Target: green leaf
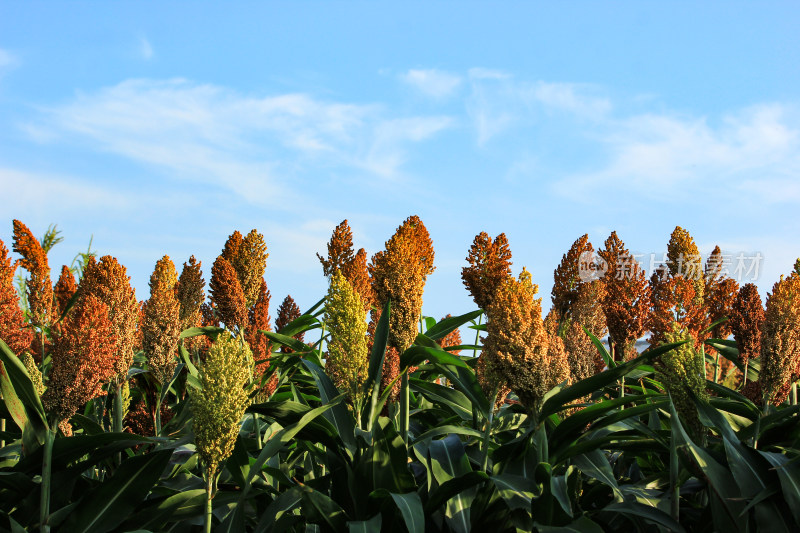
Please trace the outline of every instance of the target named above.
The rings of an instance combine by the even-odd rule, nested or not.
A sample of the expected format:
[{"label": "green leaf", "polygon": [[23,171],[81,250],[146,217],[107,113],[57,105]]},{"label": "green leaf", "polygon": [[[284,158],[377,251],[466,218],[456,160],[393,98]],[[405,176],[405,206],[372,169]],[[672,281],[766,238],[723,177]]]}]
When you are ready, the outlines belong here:
[{"label": "green leaf", "polygon": [[[355,426],[353,417],[343,402],[339,402],[322,415],[335,426],[339,437],[348,449],[354,452],[357,446],[355,441],[354,432]],[[319,390],[322,403],[326,404],[330,402],[341,394],[327,375],[323,369],[310,361],[303,360],[303,364],[310,370]]]},{"label": "green leaf", "polygon": [[541,418],[545,418],[564,409],[566,405],[575,400],[591,394],[596,391],[608,385],[617,381],[641,365],[649,362],[653,359],[687,342],[687,341],[665,344],[654,348],[650,348],[637,358],[580,381],[549,398],[544,404],[542,408]]},{"label": "green leaf", "polygon": [[775,469],[778,475],[782,490],[782,495],[791,511],[798,526],[800,526],[800,467],[797,460],[791,461],[785,455],[772,452],[759,451],[760,455],[766,459]]},{"label": "green leaf", "polygon": [[347,523],[349,533],[381,533],[382,515],[379,513],[368,520],[364,521],[351,521]]},{"label": "green leaf", "polygon": [[483,483],[489,480],[489,475],[482,471],[474,471],[466,473],[440,484],[431,491],[425,504],[425,510],[426,514],[431,514],[453,497],[475,486]]},{"label": "green leaf", "polygon": [[208,337],[212,342],[216,341],[217,336],[225,331],[225,328],[214,326],[206,326],[202,327],[191,327],[184,330],[180,333],[179,339],[184,339],[204,335]]},{"label": "green leaf", "polygon": [[461,360],[461,358],[441,349],[438,345],[434,347],[416,345],[412,345],[401,354],[400,361],[400,370],[413,366],[419,366],[427,361],[444,365],[449,365],[469,369],[469,366]]},{"label": "green leaf", "polygon": [[451,425],[443,425],[432,428],[416,437],[414,442],[418,442],[444,435],[448,435],[452,434],[470,436],[480,438],[484,436],[483,432],[468,427]]},{"label": "green leaf", "polygon": [[479,309],[474,311],[458,316],[443,319],[425,332],[425,336],[434,340],[439,340],[468,322],[477,318],[484,312]]},{"label": "green leaf", "polygon": [[599,448],[575,457],[571,459],[572,463],[587,475],[605,484],[611,488],[618,500],[622,500],[623,498],[610,464],[604,453]]},{"label": "green leaf", "polygon": [[376,328],[369,363],[368,373],[362,389],[364,397],[370,396],[370,408],[367,423],[367,429],[370,430],[374,420],[377,416],[379,397],[380,399],[380,386],[387,343],[389,330],[389,318],[391,310],[391,301],[387,300],[385,304]]},{"label": "green leaf", "polygon": [[291,336],[264,330],[257,330],[266,336],[271,340],[281,345],[287,346],[296,352],[301,353],[310,351],[311,349],[308,345]]},{"label": "green leaf", "polygon": [[615,514],[621,514],[630,517],[643,519],[648,522],[665,527],[668,531],[678,533],[686,531],[682,526],[666,513],[654,507],[640,503],[635,501],[620,502],[612,503],[603,508],[600,512]]},{"label": "green leaf", "polygon": [[333,531],[343,531],[347,523],[347,516],[343,509],[331,498],[307,485],[300,485],[300,493],[303,500],[303,513],[311,523],[324,524]]},{"label": "green leaf", "polygon": [[253,533],[262,533],[270,531],[288,531],[290,527],[286,527],[292,523],[300,520],[300,517],[295,517],[290,513],[303,502],[303,498],[300,487],[296,485],[278,495],[266,509],[262,515]]},{"label": "green leaf", "polygon": [[[4,341],[0,340],[0,368],[3,397],[6,404],[14,419],[22,430],[29,423],[38,443],[43,445],[45,435],[48,430],[48,424],[44,408],[24,365],[20,360],[11,350]],[[17,400],[24,406],[24,413],[20,410],[20,406]]]},{"label": "green leaf", "polygon": [[[429,449],[432,471],[437,482],[442,484],[452,479],[473,472],[461,441],[457,437],[453,436],[431,442]],[[474,490],[467,490],[459,493],[448,500],[446,504],[445,516],[450,527],[461,533],[470,532],[470,509],[474,496]]]},{"label": "green leaf", "polygon": [[205,489],[191,489],[170,496],[155,506],[146,508],[146,511],[137,513],[137,517],[141,516],[146,517],[146,521],[139,524],[139,529],[146,529],[155,530],[161,528],[168,523],[191,517],[199,516],[204,512],[205,498]]},{"label": "green leaf", "polygon": [[712,517],[716,531],[741,531],[741,514],[744,509],[744,503],[731,472],[721,465],[705,450],[695,444],[690,438],[683,427],[672,402],[670,408],[673,437],[678,445],[696,465],[701,471],[707,482],[711,497]]},{"label": "green leaf", "polygon": [[536,523],[536,528],[539,533],[604,533],[603,528],[598,524],[585,516],[582,516],[565,526],[555,526],[543,525]]},{"label": "green leaf", "polygon": [[420,498],[418,492],[410,492],[401,494],[395,493],[391,493],[392,498],[402,515],[407,529],[409,533],[424,533],[425,529],[425,516]]},{"label": "green leaf", "polygon": [[518,509],[525,509],[530,510],[532,501],[537,492],[536,484],[532,479],[508,474],[501,474],[499,475],[491,476],[490,480],[494,485],[499,495],[506,503],[511,510]]},{"label": "green leaf", "polygon": [[430,401],[434,403],[441,403],[449,407],[460,417],[464,420],[472,420],[473,414],[472,405],[469,398],[460,391],[434,383],[412,377],[409,381],[412,390],[421,394]]},{"label": "green leaf", "polygon": [[[300,316],[285,326],[277,333],[282,336],[291,338],[299,333],[318,328],[319,326],[319,320],[314,316],[307,313]],[[321,304],[324,299],[317,303]],[[265,334],[268,332],[260,331]]]},{"label": "green leaf", "polygon": [[403,493],[416,487],[408,465],[408,453],[402,437],[395,429],[390,419],[383,417],[373,426],[372,457],[368,464],[372,471],[373,490],[378,489],[386,489],[390,492]]},{"label": "green leaf", "polygon": [[109,480],[90,492],[75,511],[73,525],[69,530],[85,532],[103,532],[112,530],[124,520],[128,515],[147,495],[166,467],[172,454],[172,450],[160,450],[141,456],[134,456],[124,461]]}]

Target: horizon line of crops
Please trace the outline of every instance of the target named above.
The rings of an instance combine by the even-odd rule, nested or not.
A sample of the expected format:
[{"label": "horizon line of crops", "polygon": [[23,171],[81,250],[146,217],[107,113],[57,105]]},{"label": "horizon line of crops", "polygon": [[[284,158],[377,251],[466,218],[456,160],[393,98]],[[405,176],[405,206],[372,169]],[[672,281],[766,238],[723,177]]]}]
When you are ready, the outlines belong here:
[{"label": "horizon line of crops", "polygon": [[[505,236],[477,235],[461,277],[480,310],[439,321],[421,315],[425,280],[434,269],[434,247],[421,219],[409,217],[368,264],[365,250],[355,251],[347,220],[335,228],[325,257],[318,255],[329,284],[328,295],[304,314],[286,297],[271,332],[264,238],[256,231],[232,234],[212,266],[208,302],[200,263],[192,256],[179,275],[168,256],[159,260],[150,281],[150,299],[137,303],[124,267],[112,257],[82,256],[79,281],[66,265],[53,286],[46,253],[57,241],[52,231],[40,241],[19,221],[14,221],[14,250],[28,273],[22,312],[13,285],[16,266],[0,241],[0,328],[5,414],[17,427],[3,429],[0,490],[17,494],[2,507],[11,532],[16,527],[100,531],[129,528],[180,531],[201,527],[225,530],[292,528],[465,531],[489,524],[505,529],[548,531],[566,526],[585,531],[634,526],[640,530],[702,530],[703,519],[715,528],[782,524],[787,532],[799,524],[796,382],[800,374],[800,265],[776,283],[764,307],[752,283],[741,287],[722,271],[718,246],[703,269],[692,236],[678,226],[668,244],[668,262],[647,279],[638,265],[627,266],[626,276],[613,275],[628,252],[614,231],[597,253],[609,270],[602,279],[583,280],[579,262],[595,251],[585,234],[574,243],[556,270],[550,312],[543,318],[537,284],[525,267],[516,278],[511,272],[511,253]],[[474,344],[462,344],[458,328],[466,324],[477,332]],[[133,512],[159,510],[158,518],[139,524]],[[634,343],[648,332],[652,348],[639,355]],[[69,495],[53,493],[53,483],[71,479]],[[748,483],[739,483],[743,467],[750,472]],[[320,334],[307,344],[304,334]]]}]

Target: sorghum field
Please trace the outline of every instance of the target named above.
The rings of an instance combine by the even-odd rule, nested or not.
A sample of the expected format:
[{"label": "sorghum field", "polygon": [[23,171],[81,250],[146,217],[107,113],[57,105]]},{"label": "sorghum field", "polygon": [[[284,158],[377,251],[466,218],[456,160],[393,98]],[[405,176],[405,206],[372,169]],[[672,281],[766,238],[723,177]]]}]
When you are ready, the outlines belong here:
[{"label": "sorghum field", "polygon": [[[434,247],[420,218],[409,217],[370,260],[363,249],[355,250],[347,220],[336,227],[320,263],[330,287],[317,304],[303,312],[287,297],[272,324],[265,275],[267,248],[261,233],[232,234],[209,270],[191,256],[179,271],[167,255],[155,263],[148,299],[138,301],[124,267],[114,257],[83,255],[74,270],[63,266],[56,280],[46,253],[57,239],[53,230],[38,240],[23,223],[14,219],[11,251],[0,241],[0,343],[3,427],[0,454],[0,528],[4,531],[540,531],[800,532],[800,449],[796,382],[800,376],[800,260],[775,282],[764,306],[754,284],[741,285],[724,273],[718,247],[703,265],[691,234],[678,226],[667,243],[668,261],[648,279],[615,232],[596,251],[586,236],[577,239],[556,269],[551,309],[545,317],[535,281],[547,274],[538,270],[511,272],[512,254],[505,236],[478,235],[466,251],[462,280],[475,302],[475,311],[442,318],[421,316],[424,283],[434,268]],[[640,352],[636,341],[644,337],[650,347]],[[604,276],[584,277],[586,271],[606,271]]]}]

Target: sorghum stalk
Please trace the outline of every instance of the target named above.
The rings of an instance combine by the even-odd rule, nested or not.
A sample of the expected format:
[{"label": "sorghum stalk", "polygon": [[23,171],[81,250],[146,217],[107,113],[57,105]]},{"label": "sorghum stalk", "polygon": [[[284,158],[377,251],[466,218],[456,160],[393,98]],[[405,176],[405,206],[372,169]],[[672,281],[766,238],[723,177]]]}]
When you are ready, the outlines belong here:
[{"label": "sorghum stalk", "polygon": [[43,450],[42,473],[41,495],[40,504],[40,530],[44,533],[49,533],[50,527],[48,523],[49,517],[51,485],[52,477],[52,457],[53,445],[58,428],[58,420],[51,420],[51,424],[45,436],[45,441]]}]

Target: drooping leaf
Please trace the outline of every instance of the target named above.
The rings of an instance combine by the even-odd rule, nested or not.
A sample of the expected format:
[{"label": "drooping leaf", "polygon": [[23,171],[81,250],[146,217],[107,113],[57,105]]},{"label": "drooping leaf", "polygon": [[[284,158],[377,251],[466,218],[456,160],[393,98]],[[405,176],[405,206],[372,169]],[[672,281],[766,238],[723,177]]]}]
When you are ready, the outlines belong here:
[{"label": "drooping leaf", "polygon": [[166,467],[172,454],[172,450],[153,451],[145,455],[131,457],[122,463],[111,478],[87,494],[72,516],[70,530],[84,532],[103,532],[112,530],[124,520],[128,515],[148,494]]},{"label": "drooping leaf", "polygon": [[395,504],[400,511],[405,523],[407,529],[409,533],[424,533],[425,529],[425,516],[420,498],[418,492],[410,492],[401,494],[395,493],[390,493]]}]

